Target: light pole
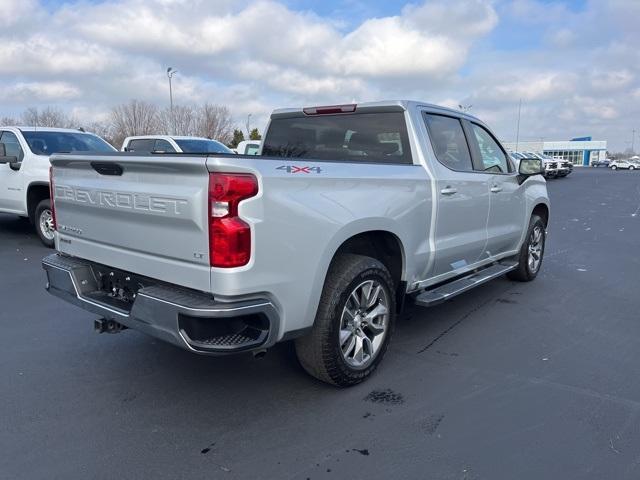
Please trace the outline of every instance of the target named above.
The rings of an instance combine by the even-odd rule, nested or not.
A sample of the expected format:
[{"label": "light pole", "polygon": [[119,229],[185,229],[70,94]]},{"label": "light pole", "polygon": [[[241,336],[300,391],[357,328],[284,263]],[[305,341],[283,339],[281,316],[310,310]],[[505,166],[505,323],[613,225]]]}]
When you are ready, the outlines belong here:
[{"label": "light pole", "polygon": [[247,140],[251,139],[250,138],[251,133],[250,130],[250,119],[252,115],[250,112],[247,116],[246,128],[247,130]]},{"label": "light pole", "polygon": [[519,143],[519,135],[520,127],[521,111],[522,99],[520,99],[519,102],[518,113],[517,124],[516,143],[516,151],[518,151]]},{"label": "light pole", "polygon": [[635,147],[635,137],[636,131],[634,128],[632,131],[632,135],[631,148],[632,154],[635,154],[634,145]]},{"label": "light pole", "polygon": [[174,134],[175,130],[174,118],[173,111],[173,107],[172,84],[172,78],[177,72],[177,70],[175,70],[171,67],[168,67],[167,71],[167,75],[169,82],[170,104],[171,129],[171,133]]}]

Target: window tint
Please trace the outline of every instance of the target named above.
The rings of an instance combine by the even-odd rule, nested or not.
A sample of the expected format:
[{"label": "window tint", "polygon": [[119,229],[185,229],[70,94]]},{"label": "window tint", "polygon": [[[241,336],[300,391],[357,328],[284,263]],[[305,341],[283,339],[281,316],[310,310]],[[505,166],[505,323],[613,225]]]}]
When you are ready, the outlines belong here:
[{"label": "window tint", "polygon": [[170,153],[175,152],[175,150],[173,146],[166,140],[163,139],[159,139],[155,141],[154,152],[166,152]]},{"label": "window tint", "polygon": [[264,143],[262,152],[263,156],[287,157],[350,162],[387,163],[411,164],[412,160],[405,119],[403,112],[387,112],[385,113],[361,113],[341,115],[323,115],[272,119]]},{"label": "window tint", "polygon": [[483,164],[483,170],[487,172],[505,173],[509,173],[509,163],[506,156],[495,140],[492,137],[484,128],[472,123],[472,127],[480,151]]},{"label": "window tint", "polygon": [[79,151],[86,152],[113,152],[115,149],[109,144],[98,136],[92,134],[79,132],[61,132],[41,130],[35,131],[23,131],[23,135],[33,153],[37,155],[48,156],[57,153],[75,152]]},{"label": "window tint", "polygon": [[155,139],[136,139],[129,142],[127,149],[127,151],[132,152],[138,152],[149,153],[154,150],[155,143]]},{"label": "window tint", "polygon": [[173,139],[184,153],[210,153],[233,154],[231,150],[223,144],[217,141],[208,139]]},{"label": "window tint", "polygon": [[434,151],[439,162],[452,170],[463,171],[469,171],[473,170],[471,158],[465,135],[461,124],[459,120],[455,118],[440,115],[426,114],[425,117],[429,133]]},{"label": "window tint", "polygon": [[4,131],[0,136],[0,142],[5,143],[6,156],[13,156],[17,157],[19,163],[24,159],[24,153],[15,134],[8,131]]}]

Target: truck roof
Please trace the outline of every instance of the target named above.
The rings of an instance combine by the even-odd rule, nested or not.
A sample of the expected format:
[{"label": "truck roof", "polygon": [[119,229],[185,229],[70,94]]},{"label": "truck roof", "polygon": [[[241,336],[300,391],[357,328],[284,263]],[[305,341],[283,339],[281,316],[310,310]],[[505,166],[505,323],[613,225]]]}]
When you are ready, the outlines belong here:
[{"label": "truck roof", "polygon": [[81,133],[85,133],[94,134],[88,131],[84,131],[74,128],[65,128],[47,127],[25,126],[4,126],[0,128],[10,128],[17,129],[21,131],[29,131],[52,132],[62,132]]},{"label": "truck roof", "polygon": [[218,141],[204,137],[192,136],[168,135],[137,135],[135,136],[129,136],[124,140],[139,139],[162,139],[166,140],[170,139],[177,140],[209,140]]},{"label": "truck roof", "polygon": [[[411,100],[382,100],[384,101],[354,103],[349,105],[355,105],[357,111],[366,110],[381,111],[408,110],[417,107],[426,107],[432,110],[439,111],[470,119],[481,122],[478,118],[462,111],[426,102]],[[308,108],[324,108],[318,106],[316,107],[280,108],[273,111],[271,118],[280,117],[299,116],[304,115],[304,111]],[[339,105],[343,107],[348,105]]]}]

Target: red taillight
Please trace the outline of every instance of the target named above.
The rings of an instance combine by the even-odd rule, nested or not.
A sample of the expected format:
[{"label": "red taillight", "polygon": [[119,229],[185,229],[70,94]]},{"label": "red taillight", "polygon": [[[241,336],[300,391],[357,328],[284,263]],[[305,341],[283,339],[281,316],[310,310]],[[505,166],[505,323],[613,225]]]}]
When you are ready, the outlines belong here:
[{"label": "red taillight", "polygon": [[312,107],[308,107],[303,109],[304,114],[309,115],[325,115],[334,114],[355,113],[357,105],[355,104],[349,104],[347,105],[325,106]]},{"label": "red taillight", "polygon": [[209,179],[209,240],[210,264],[214,267],[231,268],[245,265],[249,262],[251,254],[251,227],[238,216],[238,205],[243,200],[255,196],[258,192],[258,183],[256,177],[250,174],[211,173]]},{"label": "red taillight", "polygon": [[52,166],[50,166],[49,173],[49,182],[50,198],[51,208],[53,227],[54,230],[57,230],[57,226],[55,210],[54,196],[55,188],[54,190],[53,173]]}]

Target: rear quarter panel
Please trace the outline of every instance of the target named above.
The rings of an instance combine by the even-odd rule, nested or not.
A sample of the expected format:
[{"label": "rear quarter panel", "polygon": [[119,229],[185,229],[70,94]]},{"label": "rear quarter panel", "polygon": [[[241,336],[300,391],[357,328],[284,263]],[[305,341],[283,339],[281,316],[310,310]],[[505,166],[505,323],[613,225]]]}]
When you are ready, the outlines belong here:
[{"label": "rear quarter panel", "polygon": [[[411,260],[405,263],[403,277],[411,281],[423,273],[414,271],[427,263],[431,200],[430,184],[426,171],[420,165],[391,165],[346,163],[248,157],[209,157],[207,165],[210,171],[245,172],[252,173],[258,177],[260,188],[258,196],[240,203],[239,214],[252,226],[253,248],[252,259],[247,266],[234,269],[211,269],[211,282],[214,295],[220,298],[251,294],[266,294],[278,305],[282,316],[280,336],[285,332],[301,329],[312,325],[329,265],[340,245],[354,235],[371,230],[385,230],[397,236],[403,245],[403,256]],[[291,167],[313,167],[319,169],[304,173]]]}]

